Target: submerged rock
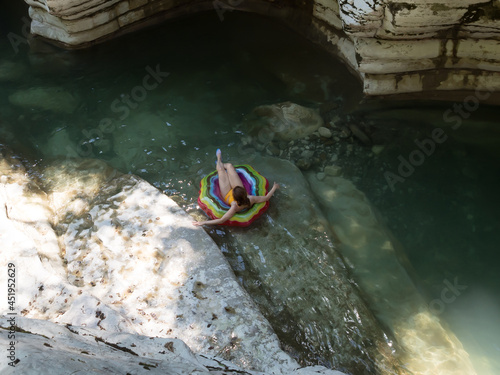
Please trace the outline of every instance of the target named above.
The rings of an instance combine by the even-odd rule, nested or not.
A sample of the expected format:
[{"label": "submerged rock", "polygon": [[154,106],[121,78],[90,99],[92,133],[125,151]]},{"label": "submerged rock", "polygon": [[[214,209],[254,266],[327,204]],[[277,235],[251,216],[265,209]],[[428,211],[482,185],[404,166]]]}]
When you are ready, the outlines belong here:
[{"label": "submerged rock", "polygon": [[0,82],[14,82],[19,80],[25,75],[26,71],[26,67],[20,63],[7,60],[2,60],[4,61],[0,61]]},{"label": "submerged rock", "polygon": [[[190,217],[169,198],[139,177],[121,174],[101,161],[71,159],[54,162],[41,170],[41,185],[32,179],[17,157],[0,158],[0,205],[6,209],[0,211],[0,240],[7,251],[0,252],[1,264],[14,263],[19,273],[16,305],[20,324],[35,335],[19,335],[20,341],[26,345],[18,356],[29,354],[32,360],[25,357],[24,374],[41,373],[34,368],[37,358],[50,358],[55,361],[43,370],[54,374],[51,368],[75,356],[83,361],[69,364],[76,369],[88,369],[88,362],[103,367],[107,346],[122,348],[124,353],[114,354],[110,366],[118,368],[125,364],[147,364],[144,369],[160,372],[177,366],[177,362],[155,351],[160,343],[165,353],[172,351],[179,354],[188,369],[191,363],[201,374],[229,360],[250,373],[261,371],[271,374],[306,374],[293,359],[281,350],[279,342],[270,325],[238,283],[227,262],[217,247],[201,229],[192,226]],[[94,358],[96,340],[102,342],[105,349],[99,347],[100,357]],[[195,359],[181,342],[175,342],[174,338],[180,338],[196,355]],[[136,351],[144,362],[125,354]],[[6,285],[7,272],[0,275],[0,283]],[[59,325],[48,325],[33,319],[50,321]],[[320,373],[335,374],[322,367]],[[5,306],[0,314],[8,313]],[[60,373],[67,373],[65,366]]]},{"label": "submerged rock", "polygon": [[438,317],[432,313],[427,304],[416,288],[407,272],[400,262],[401,256],[397,251],[398,243],[380,221],[375,211],[364,194],[355,187],[353,183],[343,178],[327,176],[322,182],[312,173],[307,176],[311,187],[328,219],[331,229],[340,241],[339,250],[350,265],[357,282],[365,293],[366,300],[379,319],[391,332],[403,349],[405,366],[412,374],[459,375],[476,375],[465,349],[454,334],[441,324]]},{"label": "submerged rock", "polygon": [[311,134],[323,125],[323,121],[317,109],[307,108],[291,102],[286,102],[278,104],[257,106],[252,112],[246,120],[243,125],[248,134],[258,138],[262,142],[269,142],[275,137],[283,141],[289,141],[306,137],[307,135]]},{"label": "submerged rock", "polygon": [[320,136],[326,138],[330,138],[332,137],[332,133],[331,130],[325,127],[320,127],[318,130]]},{"label": "submerged rock", "polygon": [[[158,115],[147,111],[138,111],[125,118],[112,134],[114,147],[113,151],[118,156],[117,161],[114,166],[124,170],[132,166],[132,170],[128,171],[137,173],[142,169],[146,169],[152,173],[156,173],[164,169],[167,164],[169,169],[173,169],[170,164],[174,162],[169,155],[169,149],[177,145],[172,143],[175,138],[174,134],[174,129],[168,126],[168,123]],[[166,156],[161,160],[152,160],[149,155],[152,154],[163,154]]]},{"label": "submerged rock", "polygon": [[10,95],[9,96],[9,102],[14,105],[27,109],[47,110],[57,113],[62,113],[71,114],[76,110],[80,103],[80,102],[76,95],[61,87],[51,86],[45,86],[41,87],[34,87],[17,91]]},{"label": "submerged rock", "polygon": [[55,130],[48,139],[46,143],[42,148],[42,152],[47,156],[51,157],[55,156],[74,157],[79,157],[77,147],[74,142],[71,138],[67,129],[68,128],[61,128]]},{"label": "submerged rock", "polygon": [[342,172],[342,168],[340,166],[334,165],[329,165],[324,168],[324,173],[328,176],[340,176]]},{"label": "submerged rock", "polygon": [[[318,356],[333,368],[355,374],[372,373],[384,373],[401,374],[405,372],[399,364],[395,350],[364,302],[357,288],[349,279],[345,264],[333,245],[334,238],[318,205],[312,199],[309,184],[298,169],[290,162],[278,158],[266,157],[253,159],[252,165],[265,176],[280,183],[282,187],[273,198],[268,213],[251,227],[243,229],[231,228],[223,238],[218,238],[238,262],[244,262],[244,271],[240,271],[243,281],[277,331],[288,338],[287,345],[291,346],[300,353],[304,361],[315,361]],[[306,348],[315,355],[308,357]]]}]

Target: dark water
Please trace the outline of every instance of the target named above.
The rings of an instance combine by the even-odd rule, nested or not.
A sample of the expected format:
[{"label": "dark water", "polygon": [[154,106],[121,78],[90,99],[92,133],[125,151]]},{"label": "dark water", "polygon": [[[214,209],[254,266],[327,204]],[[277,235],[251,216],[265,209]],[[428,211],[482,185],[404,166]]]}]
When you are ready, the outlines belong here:
[{"label": "dark water", "polygon": [[[236,159],[244,130],[238,125],[255,106],[289,101],[316,108],[328,105],[334,109],[325,115],[345,124],[355,123],[367,132],[373,143],[385,147],[377,156],[354,135],[340,141],[347,145],[338,148],[338,161],[345,177],[352,180],[369,198],[401,244],[409,261],[408,270],[436,314],[451,327],[470,354],[479,375],[500,373],[500,268],[499,242],[500,130],[497,124],[499,109],[481,104],[465,116],[452,115],[453,103],[362,101],[360,84],[339,61],[284,27],[261,17],[232,13],[221,22],[215,13],[203,14],[150,29],[83,51],[63,51],[35,42],[30,51],[23,35],[23,9],[12,10],[12,17],[3,17],[1,25],[0,63],[10,62],[14,78],[0,80],[0,140],[36,159],[77,156],[101,158],[122,171],[138,174],[176,199],[186,210],[193,210],[197,191],[184,176],[197,165],[213,158],[214,150],[221,146]],[[55,86],[75,95],[75,111],[63,112],[9,104],[9,97],[18,90],[36,86]],[[328,353],[295,353],[297,357],[328,364]],[[420,148],[424,139],[432,139],[433,133],[440,142]],[[312,165],[312,170],[320,171],[320,165]],[[241,276],[246,274],[237,268],[236,273]]]}]

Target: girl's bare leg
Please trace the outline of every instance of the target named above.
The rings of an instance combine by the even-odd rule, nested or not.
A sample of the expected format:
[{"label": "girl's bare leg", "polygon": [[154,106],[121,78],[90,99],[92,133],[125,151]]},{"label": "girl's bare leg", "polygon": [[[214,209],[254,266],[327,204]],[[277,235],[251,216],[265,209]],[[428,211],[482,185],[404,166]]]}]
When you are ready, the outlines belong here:
[{"label": "girl's bare leg", "polygon": [[221,153],[217,151],[217,166],[216,166],[218,174],[219,180],[219,186],[222,197],[224,198],[231,189],[231,185],[228,173],[227,173],[225,168],[225,164],[222,163],[221,157]]},{"label": "girl's bare leg", "polygon": [[236,188],[234,187],[239,186],[244,187],[243,183],[234,167],[231,163],[225,163],[223,165],[226,170],[231,188]]}]

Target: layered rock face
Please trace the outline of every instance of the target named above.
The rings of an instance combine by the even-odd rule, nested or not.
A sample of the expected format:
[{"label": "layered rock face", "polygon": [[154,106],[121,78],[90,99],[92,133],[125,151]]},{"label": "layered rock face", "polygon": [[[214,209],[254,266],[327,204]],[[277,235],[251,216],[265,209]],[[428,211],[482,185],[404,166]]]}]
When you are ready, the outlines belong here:
[{"label": "layered rock face", "polygon": [[[498,40],[500,1],[466,0],[364,0],[360,1],[344,0],[320,0],[315,2],[313,23],[327,38],[328,43],[336,45],[340,53],[360,75],[364,82],[364,91],[368,94],[388,94],[414,92],[432,90],[455,90],[459,89],[492,91],[500,88],[500,80],[498,59],[500,48]],[[342,30],[345,35],[339,34],[337,30]]]},{"label": "layered rock face", "polygon": [[31,29],[32,33],[60,43],[70,48],[84,47],[165,19],[204,10],[212,10],[221,22],[232,11],[250,11],[283,19],[300,32],[321,41],[324,46],[337,52],[363,80],[365,94],[375,95],[417,92],[432,90],[470,90],[493,91],[500,87],[499,58],[500,0],[466,0],[316,0],[309,2],[258,0],[193,0],[189,1],[157,0],[24,0],[30,5]]}]

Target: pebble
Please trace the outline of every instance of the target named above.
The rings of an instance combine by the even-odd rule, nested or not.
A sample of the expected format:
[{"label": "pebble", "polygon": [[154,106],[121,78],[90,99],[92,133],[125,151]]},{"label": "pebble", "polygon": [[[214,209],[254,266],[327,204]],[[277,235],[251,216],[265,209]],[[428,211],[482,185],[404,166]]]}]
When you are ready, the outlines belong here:
[{"label": "pebble", "polygon": [[303,158],[300,159],[296,161],[298,162],[295,163],[298,168],[302,170],[307,170],[310,168],[311,164],[309,161]]},{"label": "pebble", "polygon": [[342,169],[340,166],[332,165],[331,166],[327,166],[324,168],[324,172],[327,176],[331,176],[336,177],[341,175]]},{"label": "pebble", "polygon": [[316,176],[319,181],[325,180],[324,179],[326,176],[327,175],[323,172],[318,172]]},{"label": "pebble", "polygon": [[278,144],[279,148],[282,150],[286,150],[288,146],[286,142],[282,141],[281,140]]},{"label": "pebble", "polygon": [[362,143],[366,145],[370,145],[371,144],[371,140],[370,139],[360,128],[360,127],[355,124],[349,124],[349,128],[354,136],[359,139]]},{"label": "pebble", "polygon": [[351,132],[350,129],[344,126],[343,128],[342,126],[342,129],[340,133],[340,137],[345,139],[346,138],[347,138],[351,136]]},{"label": "pebble", "polygon": [[371,149],[374,154],[377,155],[378,155],[384,150],[385,146],[381,145],[373,145]]},{"label": "pebble", "polygon": [[275,145],[272,143],[268,145],[266,150],[269,155],[274,156],[278,156],[281,154],[281,150]]},{"label": "pebble", "polygon": [[310,159],[314,154],[314,151],[310,150],[305,150],[301,153],[301,157],[306,159]]},{"label": "pebble", "polygon": [[329,128],[324,127],[320,127],[318,130],[319,135],[322,137],[326,138],[330,138],[332,137],[332,133]]}]

